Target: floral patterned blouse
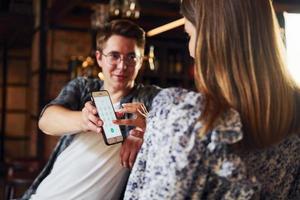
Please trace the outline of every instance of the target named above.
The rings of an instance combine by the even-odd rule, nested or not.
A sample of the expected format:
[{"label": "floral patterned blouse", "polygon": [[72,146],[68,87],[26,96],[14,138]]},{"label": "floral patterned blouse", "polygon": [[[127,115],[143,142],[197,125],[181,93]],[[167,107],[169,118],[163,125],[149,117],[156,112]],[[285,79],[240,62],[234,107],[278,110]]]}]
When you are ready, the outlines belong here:
[{"label": "floral patterned blouse", "polygon": [[[264,180],[264,174],[259,173],[267,171],[266,167],[260,172],[259,166],[265,166],[266,162],[272,166],[279,164],[273,162],[272,157],[265,157],[264,163],[260,163],[255,166],[246,166],[243,158],[230,150],[230,145],[236,143],[242,139],[243,135],[241,131],[241,123],[239,115],[235,110],[230,110],[222,115],[217,121],[216,125],[210,133],[202,137],[199,136],[199,131],[203,125],[198,120],[203,109],[203,98],[200,94],[176,88],[162,90],[153,101],[152,108],[148,118],[144,142],[131,173],[127,186],[124,199],[136,200],[177,199],[266,199],[263,190],[266,183],[260,183],[254,176],[261,176],[259,180]],[[286,174],[281,174],[289,168],[279,168],[280,170],[273,173],[282,175],[281,179],[285,179]],[[245,159],[250,161],[249,157],[255,156],[259,158],[259,154],[253,153],[244,155]],[[274,176],[266,180],[275,184],[278,177]],[[293,172],[299,171],[299,159],[293,168]],[[292,147],[299,148],[299,136],[298,143],[293,144]],[[281,185],[291,190],[290,185]],[[294,195],[297,195],[297,188],[294,188]],[[268,188],[269,192],[272,193],[272,188]],[[256,170],[251,171],[249,167]],[[260,155],[265,155],[261,151]],[[286,146],[287,150],[290,146]]]}]

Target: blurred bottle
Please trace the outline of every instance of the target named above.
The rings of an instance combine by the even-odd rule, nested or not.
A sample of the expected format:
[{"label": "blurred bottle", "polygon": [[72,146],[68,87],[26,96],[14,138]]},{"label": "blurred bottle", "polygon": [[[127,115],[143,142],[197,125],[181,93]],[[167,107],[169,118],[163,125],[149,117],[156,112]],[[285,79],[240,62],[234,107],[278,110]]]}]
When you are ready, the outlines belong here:
[{"label": "blurred bottle", "polygon": [[68,69],[70,74],[70,78],[73,79],[77,77],[82,75],[82,69],[81,65],[82,67],[83,58],[81,57],[71,56],[71,57],[68,63]]},{"label": "blurred bottle", "polygon": [[193,80],[194,79],[195,67],[193,62],[192,64],[190,64],[188,73],[189,75],[190,80]]},{"label": "blurred bottle", "polygon": [[149,67],[151,71],[155,71],[157,70],[157,66],[154,64],[156,64],[155,61],[156,59],[154,53],[154,47],[152,44],[149,49],[148,59]]},{"label": "blurred bottle", "polygon": [[180,74],[182,71],[182,58],[180,54],[181,53],[177,53],[175,59],[175,63],[174,67],[175,65],[174,69],[175,67],[175,72],[176,74]]},{"label": "blurred bottle", "polygon": [[172,55],[171,53],[168,57],[168,66],[169,72],[170,74],[174,74],[175,72],[175,61],[173,53]]}]

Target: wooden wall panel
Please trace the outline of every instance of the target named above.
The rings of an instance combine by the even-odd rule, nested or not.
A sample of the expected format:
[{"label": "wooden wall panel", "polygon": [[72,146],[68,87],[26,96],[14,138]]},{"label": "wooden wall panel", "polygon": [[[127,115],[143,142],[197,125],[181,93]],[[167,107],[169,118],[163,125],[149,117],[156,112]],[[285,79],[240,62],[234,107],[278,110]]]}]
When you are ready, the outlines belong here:
[{"label": "wooden wall panel", "polygon": [[36,74],[34,74],[31,79],[30,82],[30,88],[28,92],[30,97],[29,106],[30,110],[29,111],[30,115],[34,116],[38,116],[39,114],[39,101],[38,103],[39,97],[39,76]]},{"label": "wooden wall panel", "polygon": [[[1,93],[0,98],[0,112],[2,109],[2,104],[3,102],[2,95],[4,95],[3,92],[3,88],[4,87],[0,86],[0,95]],[[1,116],[1,115],[0,114],[0,116]],[[1,121],[0,120],[0,122],[1,122]]]},{"label": "wooden wall panel", "polygon": [[8,158],[19,158],[26,157],[28,154],[26,148],[27,150],[27,141],[17,140],[6,140],[5,143],[4,147],[7,159]]},{"label": "wooden wall panel", "polygon": [[[28,106],[29,107],[28,116],[29,116],[28,121],[29,125],[28,126],[28,136],[30,137],[29,142],[28,152],[30,156],[37,156],[37,137],[38,131],[37,124],[37,120],[39,113],[39,71],[40,65],[39,61],[40,55],[40,32],[36,31],[33,36],[31,52],[31,66],[29,72],[30,70],[30,77],[29,87],[27,91],[29,95],[29,99]],[[40,7],[39,1],[34,1],[34,12],[36,13],[35,24],[36,28],[39,25],[40,21],[39,11]]]},{"label": "wooden wall panel", "polygon": [[90,33],[81,32],[59,31],[52,31],[52,36],[48,36],[50,37],[54,37],[52,39],[53,42],[51,47],[49,47],[51,52],[49,55],[50,55],[50,61],[48,64],[48,68],[50,69],[63,70],[68,70],[68,62],[71,58],[73,56],[83,56],[85,57],[89,55],[91,50],[91,37]]},{"label": "wooden wall panel", "polygon": [[[3,65],[2,61],[3,63],[2,58],[2,50],[0,50],[0,112],[2,109],[2,95],[4,95],[3,92]],[[1,115],[0,113],[0,117],[3,117]],[[1,118],[0,119],[1,121]]]},{"label": "wooden wall panel", "polygon": [[31,117],[29,121],[29,127],[28,134],[30,137],[29,154],[31,156],[36,156],[37,146],[36,147],[38,130],[37,125],[37,119],[32,117]]},{"label": "wooden wall panel", "polygon": [[40,36],[39,32],[36,32],[33,36],[32,48],[31,63],[31,71],[33,72],[38,70],[39,68],[39,42]]},{"label": "wooden wall panel", "polygon": [[46,141],[45,143],[44,154],[44,158],[48,158],[52,152],[55,146],[56,145],[59,138],[60,137],[45,135],[44,140]]},{"label": "wooden wall panel", "polygon": [[8,86],[7,93],[7,109],[9,110],[13,109],[13,110],[17,109],[21,110],[25,110],[27,105],[26,98],[26,92],[27,92],[25,87],[22,87]]},{"label": "wooden wall panel", "polygon": [[8,64],[8,84],[27,84],[28,82],[28,78],[29,70],[28,72],[29,67],[28,64],[29,66],[28,60],[11,60]]},{"label": "wooden wall panel", "polygon": [[3,53],[2,46],[0,49],[0,85],[2,88],[3,80],[3,55],[2,57]]},{"label": "wooden wall panel", "polygon": [[[29,59],[30,58],[31,54],[31,50],[32,49],[28,48],[23,47],[25,48],[12,49],[9,51],[9,55],[8,55],[11,59],[12,57],[15,58],[23,58],[24,61],[24,57],[27,61],[31,61],[27,59]],[[28,39],[30,39],[29,37]]]},{"label": "wooden wall panel", "polygon": [[5,104],[6,111],[5,115],[6,119],[5,126],[5,159],[11,159],[21,157],[26,157],[28,154],[28,137],[27,133],[28,129],[27,127],[28,113],[28,96],[29,76],[30,54],[31,51],[30,48],[20,48],[16,49],[9,49],[7,58],[8,68],[7,72],[6,105]]},{"label": "wooden wall panel", "polygon": [[67,74],[60,74],[50,73],[52,74],[48,74],[47,81],[48,83],[52,83],[47,85],[48,97],[48,101],[50,101],[57,97],[57,96],[61,90],[66,84],[70,79],[69,75]]},{"label": "wooden wall panel", "polygon": [[9,136],[25,136],[26,124],[26,114],[20,113],[8,113],[6,116],[6,130],[8,135],[9,133]]}]

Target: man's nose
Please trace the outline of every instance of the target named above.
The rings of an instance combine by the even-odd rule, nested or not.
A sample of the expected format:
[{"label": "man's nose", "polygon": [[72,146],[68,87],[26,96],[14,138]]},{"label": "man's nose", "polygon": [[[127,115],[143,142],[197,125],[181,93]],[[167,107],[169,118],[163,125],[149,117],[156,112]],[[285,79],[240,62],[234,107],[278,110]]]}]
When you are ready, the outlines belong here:
[{"label": "man's nose", "polygon": [[124,59],[125,58],[120,57],[120,59],[118,63],[117,67],[123,69],[123,70],[127,69],[127,65]]}]

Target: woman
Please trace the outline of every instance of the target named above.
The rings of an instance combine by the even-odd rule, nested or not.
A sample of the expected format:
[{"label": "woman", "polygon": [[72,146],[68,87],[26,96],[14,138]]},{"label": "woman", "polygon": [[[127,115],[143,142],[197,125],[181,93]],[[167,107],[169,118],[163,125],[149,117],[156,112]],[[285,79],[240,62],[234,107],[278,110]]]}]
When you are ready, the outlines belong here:
[{"label": "woman", "polygon": [[254,199],[258,198],[269,199],[300,199],[300,158],[298,153],[300,149],[300,92],[298,87],[287,72],[283,54],[283,47],[271,0],[182,0],[181,12],[185,18],[185,28],[190,37],[189,46],[190,55],[195,59],[196,70],[195,79],[199,93],[190,92],[180,89],[167,89],[160,92],[153,102],[153,108],[149,115],[144,142],[133,168],[126,190],[125,199]]}]

